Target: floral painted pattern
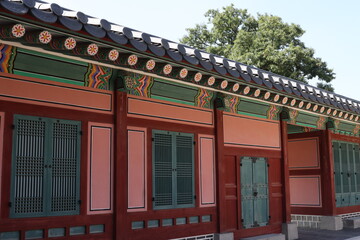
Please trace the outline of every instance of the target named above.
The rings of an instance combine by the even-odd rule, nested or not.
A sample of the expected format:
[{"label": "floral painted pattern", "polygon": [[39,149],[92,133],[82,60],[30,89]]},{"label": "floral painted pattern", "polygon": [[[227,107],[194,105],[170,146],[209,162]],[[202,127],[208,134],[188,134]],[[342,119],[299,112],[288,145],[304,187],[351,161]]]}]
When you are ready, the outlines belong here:
[{"label": "floral painted pattern", "polygon": [[112,61],[116,61],[117,60],[119,56],[119,52],[115,49],[111,49],[113,50],[109,51],[108,55],[108,59]]},{"label": "floral painted pattern", "polygon": [[172,66],[170,64],[166,64],[163,68],[163,72],[165,75],[169,75],[172,71]]},{"label": "floral painted pattern", "polygon": [[239,90],[240,86],[238,83],[235,83],[232,88],[233,93],[234,92],[237,92]]},{"label": "floral painted pattern", "polygon": [[215,81],[215,77],[211,76],[211,78],[210,76],[207,82],[208,85],[210,86],[214,85]]},{"label": "floral painted pattern", "polygon": [[92,43],[94,44],[90,44],[87,48],[87,54],[91,56],[93,56],[97,54],[99,49],[99,48],[96,44]]},{"label": "floral painted pattern", "polygon": [[146,64],[146,68],[148,71],[152,71],[155,67],[156,66],[156,62],[153,60],[151,59],[147,61]]},{"label": "floral painted pattern", "polygon": [[135,55],[130,55],[128,58],[128,65],[132,66],[136,65],[138,61],[138,57]]},{"label": "floral painted pattern", "polygon": [[77,43],[75,39],[71,37],[69,37],[65,39],[64,44],[65,49],[70,50],[74,49],[76,47],[76,43]]},{"label": "floral painted pattern", "polygon": [[47,44],[50,43],[50,42],[52,38],[52,36],[50,32],[46,31],[42,31],[41,33],[40,31],[39,38],[39,42],[43,44]]},{"label": "floral painted pattern", "polygon": [[202,78],[202,74],[199,72],[195,74],[194,79],[195,82],[200,82]]},{"label": "floral painted pattern", "polygon": [[180,78],[186,78],[187,74],[188,76],[188,70],[186,68],[182,68],[184,69],[181,69],[180,74],[179,73]]},{"label": "floral painted pattern", "polygon": [[222,81],[220,87],[222,88],[220,89],[225,89],[228,85],[228,81],[227,80],[223,80],[225,81]]},{"label": "floral painted pattern", "polygon": [[15,24],[12,28],[12,32],[11,30],[12,35],[16,38],[20,38],[24,36],[25,34],[25,27],[21,24]]}]

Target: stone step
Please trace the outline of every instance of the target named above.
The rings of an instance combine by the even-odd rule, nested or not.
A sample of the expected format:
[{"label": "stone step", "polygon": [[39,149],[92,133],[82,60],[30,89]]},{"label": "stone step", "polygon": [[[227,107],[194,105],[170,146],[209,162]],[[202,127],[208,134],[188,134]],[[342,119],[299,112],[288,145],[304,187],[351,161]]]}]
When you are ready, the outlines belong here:
[{"label": "stone step", "polygon": [[267,234],[265,235],[261,235],[253,237],[243,238],[240,239],[242,240],[285,240],[285,235],[283,234]]},{"label": "stone step", "polygon": [[350,217],[352,218],[348,218],[343,220],[343,224],[344,228],[349,228],[353,229],[360,228],[360,217]]}]

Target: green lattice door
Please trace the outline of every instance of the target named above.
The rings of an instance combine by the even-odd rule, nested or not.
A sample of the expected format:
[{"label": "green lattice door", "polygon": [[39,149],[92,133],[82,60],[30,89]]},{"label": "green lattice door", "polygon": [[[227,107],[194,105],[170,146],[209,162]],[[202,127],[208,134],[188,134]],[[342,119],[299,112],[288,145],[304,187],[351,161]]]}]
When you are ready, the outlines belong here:
[{"label": "green lattice door", "polygon": [[333,141],[333,149],[334,171],[335,190],[336,204],[337,207],[351,206],[360,204],[360,174],[360,164],[359,149],[359,145],[354,143],[346,142]]},{"label": "green lattice door", "polygon": [[240,166],[241,182],[241,198],[242,220],[244,228],[250,228],[255,227],[264,226],[268,224],[269,215],[268,182],[268,168],[267,159],[263,158],[246,157],[242,157]]}]

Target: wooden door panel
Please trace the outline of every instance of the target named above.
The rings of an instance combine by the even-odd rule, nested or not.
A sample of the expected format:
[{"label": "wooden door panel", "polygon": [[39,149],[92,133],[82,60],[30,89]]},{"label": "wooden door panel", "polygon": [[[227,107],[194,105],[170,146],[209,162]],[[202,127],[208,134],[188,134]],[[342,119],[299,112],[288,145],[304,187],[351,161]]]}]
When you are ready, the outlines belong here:
[{"label": "wooden door panel", "polygon": [[232,230],[237,229],[238,225],[238,196],[237,173],[237,160],[236,156],[225,156],[225,198],[226,204],[226,219],[224,223],[225,229],[228,230]]}]

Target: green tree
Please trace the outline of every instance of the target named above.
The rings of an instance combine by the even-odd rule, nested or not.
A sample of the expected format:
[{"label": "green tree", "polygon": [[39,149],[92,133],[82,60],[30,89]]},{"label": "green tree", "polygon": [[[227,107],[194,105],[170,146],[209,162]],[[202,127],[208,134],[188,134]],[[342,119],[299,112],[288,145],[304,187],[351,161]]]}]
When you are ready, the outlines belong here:
[{"label": "green tree", "polygon": [[330,91],[334,90],[330,82],[335,78],[335,74],[322,59],[314,56],[315,52],[314,49],[306,47],[300,39],[305,32],[299,25],[284,23],[280,17],[267,14],[259,14],[255,17],[249,14],[246,9],[238,9],[232,5],[225,7],[221,11],[212,9],[207,11],[205,15],[208,19],[208,24],[198,24],[193,28],[187,28],[187,34],[180,41],[185,44],[221,56],[250,65],[307,83],[311,79],[319,79],[317,86]]}]

